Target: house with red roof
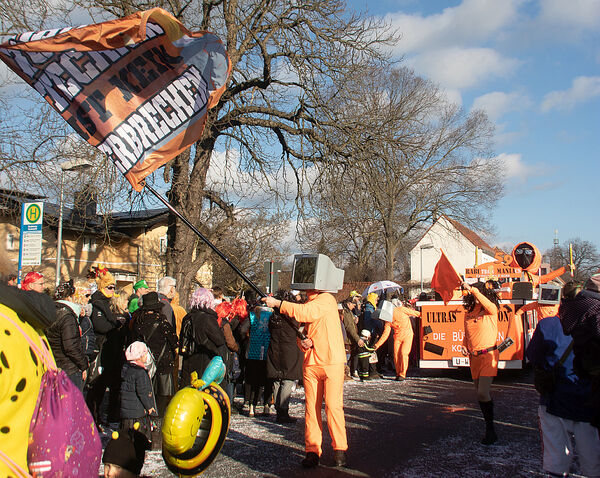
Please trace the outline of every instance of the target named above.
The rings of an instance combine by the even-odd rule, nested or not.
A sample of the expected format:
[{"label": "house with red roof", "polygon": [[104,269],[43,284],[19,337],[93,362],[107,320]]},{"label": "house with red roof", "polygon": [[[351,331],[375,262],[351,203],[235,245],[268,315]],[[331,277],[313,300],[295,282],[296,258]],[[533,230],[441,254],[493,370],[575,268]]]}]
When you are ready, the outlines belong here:
[{"label": "house with red roof", "polygon": [[411,295],[423,288],[428,291],[435,267],[441,255],[442,249],[459,274],[464,274],[466,268],[471,268],[486,262],[495,261],[494,256],[500,249],[492,247],[477,233],[454,219],[447,216],[442,216],[429,227],[410,252],[411,276]]}]

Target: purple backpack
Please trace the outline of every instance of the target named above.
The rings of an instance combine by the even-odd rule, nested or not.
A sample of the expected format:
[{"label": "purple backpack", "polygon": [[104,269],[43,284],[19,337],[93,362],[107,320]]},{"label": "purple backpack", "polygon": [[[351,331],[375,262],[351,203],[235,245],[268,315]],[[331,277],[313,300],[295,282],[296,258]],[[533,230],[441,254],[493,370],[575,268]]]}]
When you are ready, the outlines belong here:
[{"label": "purple backpack", "polygon": [[94,422],[80,390],[76,387],[63,370],[48,369],[42,378],[39,394],[30,427],[30,437],[27,455],[30,472],[37,477],[52,476],[85,477],[98,476],[102,448],[100,439]]}]

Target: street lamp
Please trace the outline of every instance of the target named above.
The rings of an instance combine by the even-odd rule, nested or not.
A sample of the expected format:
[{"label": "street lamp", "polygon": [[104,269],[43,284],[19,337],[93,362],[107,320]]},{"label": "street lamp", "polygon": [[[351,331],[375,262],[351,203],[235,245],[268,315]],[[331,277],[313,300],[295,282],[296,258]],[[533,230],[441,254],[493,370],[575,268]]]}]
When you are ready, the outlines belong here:
[{"label": "street lamp", "polygon": [[60,280],[61,259],[62,239],[63,210],[64,196],[64,176],[65,172],[78,171],[82,171],[93,167],[93,165],[88,159],[75,159],[66,161],[60,164],[61,170],[60,187],[59,210],[59,220],[57,238],[57,250],[56,269],[55,286],[58,287]]},{"label": "street lamp", "polygon": [[422,244],[420,247],[420,283],[421,281],[420,287],[420,291],[423,292],[423,250],[426,249],[430,249],[434,248],[433,244]]}]

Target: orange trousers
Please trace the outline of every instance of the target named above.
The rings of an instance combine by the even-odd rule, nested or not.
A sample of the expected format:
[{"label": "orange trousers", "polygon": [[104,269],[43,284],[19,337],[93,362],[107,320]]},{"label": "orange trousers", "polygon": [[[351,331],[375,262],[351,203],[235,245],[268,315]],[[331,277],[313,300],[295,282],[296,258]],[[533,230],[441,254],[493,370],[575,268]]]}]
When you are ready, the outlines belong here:
[{"label": "orange trousers", "polygon": [[409,363],[409,357],[412,347],[414,334],[412,331],[399,335],[394,334],[394,359],[396,375],[405,378]]},{"label": "orange trousers", "polygon": [[305,453],[314,452],[321,456],[322,452],[322,416],[321,411],[323,400],[325,398],[325,409],[327,420],[327,424],[332,441],[333,450],[348,450],[343,405],[344,363],[333,365],[310,365],[304,367],[303,377],[305,392]]}]

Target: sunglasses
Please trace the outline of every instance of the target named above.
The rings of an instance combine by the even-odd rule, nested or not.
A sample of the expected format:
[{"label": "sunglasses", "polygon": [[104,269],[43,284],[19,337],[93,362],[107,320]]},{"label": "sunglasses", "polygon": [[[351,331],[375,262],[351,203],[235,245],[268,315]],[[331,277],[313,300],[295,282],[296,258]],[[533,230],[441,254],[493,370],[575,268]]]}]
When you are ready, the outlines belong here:
[{"label": "sunglasses", "polygon": [[86,294],[83,296],[87,298],[91,297],[91,294]]},{"label": "sunglasses", "polygon": [[115,286],[113,285],[109,285],[111,286],[107,286],[106,289],[110,290],[114,290],[115,288]]}]

